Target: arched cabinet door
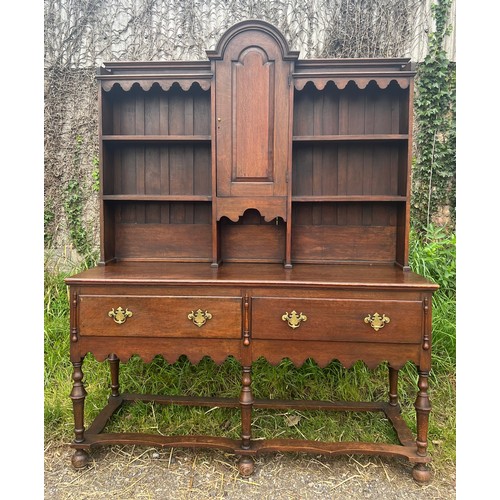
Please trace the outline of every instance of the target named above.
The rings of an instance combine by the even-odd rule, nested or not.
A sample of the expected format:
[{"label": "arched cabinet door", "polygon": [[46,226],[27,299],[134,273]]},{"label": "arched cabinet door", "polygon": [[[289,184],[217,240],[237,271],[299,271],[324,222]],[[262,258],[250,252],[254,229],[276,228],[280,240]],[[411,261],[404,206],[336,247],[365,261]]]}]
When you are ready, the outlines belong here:
[{"label": "arched cabinet door", "polygon": [[[274,27],[262,21],[246,21],[238,24],[225,33],[214,51],[208,52],[208,57],[214,62],[215,81],[215,111],[217,196],[220,200],[221,217],[226,209],[235,210],[235,204],[242,210],[246,208],[257,208],[265,218],[280,216],[286,218],[286,203],[291,134],[290,125],[291,101],[291,76],[298,53],[289,51],[286,41]],[[222,198],[239,198],[226,203]],[[277,198],[274,203],[268,198]],[[263,198],[259,207],[259,196]],[[274,210],[281,213],[270,213]]]}]

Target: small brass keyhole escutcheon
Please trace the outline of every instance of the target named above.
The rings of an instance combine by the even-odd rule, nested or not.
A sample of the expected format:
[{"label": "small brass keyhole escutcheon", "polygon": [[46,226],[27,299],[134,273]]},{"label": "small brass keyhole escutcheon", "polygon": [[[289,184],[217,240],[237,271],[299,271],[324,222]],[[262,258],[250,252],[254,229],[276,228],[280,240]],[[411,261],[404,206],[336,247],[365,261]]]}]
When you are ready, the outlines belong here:
[{"label": "small brass keyhole escutcheon", "polygon": [[287,312],[282,316],[282,320],[287,322],[289,327],[293,329],[295,329],[299,327],[302,321],[307,321],[307,316],[302,313],[297,313],[294,309],[290,314]]},{"label": "small brass keyhole escutcheon", "polygon": [[118,307],[116,310],[113,308],[108,312],[108,316],[112,318],[117,324],[122,324],[126,322],[127,318],[132,317],[133,315],[132,311],[129,311],[127,307],[124,311],[122,307]]},{"label": "small brass keyhole escutcheon", "polygon": [[381,317],[377,312],[373,314],[373,316],[369,314],[368,316],[364,318],[364,322],[368,324],[369,323],[370,325],[376,332],[383,328],[384,326],[390,322],[390,318],[384,314],[383,313]]},{"label": "small brass keyhole escutcheon", "polygon": [[192,321],[196,326],[201,327],[209,320],[212,319],[212,314],[207,311],[204,311],[200,309],[196,310],[198,311],[192,311],[187,315],[188,319]]}]

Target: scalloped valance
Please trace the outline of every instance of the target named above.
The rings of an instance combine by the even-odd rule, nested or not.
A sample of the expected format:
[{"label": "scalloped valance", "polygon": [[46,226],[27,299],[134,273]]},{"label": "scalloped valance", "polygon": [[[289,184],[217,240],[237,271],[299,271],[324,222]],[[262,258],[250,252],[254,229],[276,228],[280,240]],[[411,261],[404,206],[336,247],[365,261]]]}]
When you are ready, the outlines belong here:
[{"label": "scalloped valance", "polygon": [[361,90],[366,88],[370,82],[374,82],[380,89],[385,89],[394,81],[398,84],[400,88],[407,89],[410,83],[410,78],[406,77],[376,77],[324,77],[320,77],[316,76],[312,77],[302,77],[294,78],[294,85],[297,90],[302,90],[309,81],[319,90],[323,90],[328,82],[332,82],[340,90],[344,89],[351,81]]},{"label": "scalloped valance", "polygon": [[187,91],[196,83],[205,91],[210,89],[211,85],[211,79],[198,78],[192,79],[182,79],[177,77],[175,78],[133,79],[118,79],[102,80],[102,89],[106,92],[110,91],[116,85],[120,87],[125,91],[129,91],[134,85],[138,85],[143,91],[149,91],[154,84],[158,84],[162,90],[167,91],[175,84],[177,84],[185,91]]},{"label": "scalloped valance", "polygon": [[[205,351],[188,349],[182,350],[161,350],[148,352],[136,350],[125,345],[115,346],[115,355],[119,358],[121,363],[126,363],[136,356],[145,363],[151,363],[156,356],[161,356],[167,363],[172,364],[176,363],[181,356],[185,356],[191,364],[198,365],[203,358],[208,357],[217,365],[221,365],[234,356],[226,353],[211,350],[208,356]],[[312,359],[321,368],[325,368],[327,365],[336,360],[340,362],[345,368],[349,369],[356,363],[361,362],[369,369],[375,369],[385,362],[377,361],[366,361],[354,353],[352,354],[348,353],[339,355],[332,354],[327,348],[326,351],[316,354],[313,359],[307,351],[293,353],[289,353],[285,356],[279,352],[272,351],[262,356],[271,366],[276,366],[286,359],[290,360],[296,368],[300,368],[307,360]],[[104,349],[95,347],[89,351],[95,358],[98,362],[103,362],[109,359],[109,353]],[[391,366],[396,369],[402,368],[403,364],[397,357],[393,360],[389,357],[389,361]]]},{"label": "scalloped valance", "polygon": [[[340,90],[343,90],[351,81],[361,90],[366,88],[370,82],[374,82],[380,89],[386,89],[394,80],[401,89],[407,89],[410,83],[410,79],[406,77],[367,78],[306,77],[294,78],[294,88],[302,91],[306,84],[310,82],[319,90],[323,90],[330,81]],[[178,78],[162,79],[137,79],[117,80],[115,79],[102,82],[102,89],[106,92],[110,91],[113,87],[117,86],[121,87],[123,91],[130,91],[133,86],[138,85],[143,91],[149,91],[154,84],[158,84],[162,90],[167,91],[175,84],[178,84],[182,90],[187,91],[196,83],[205,91],[209,90],[211,86],[211,80],[205,79],[182,80]]]}]

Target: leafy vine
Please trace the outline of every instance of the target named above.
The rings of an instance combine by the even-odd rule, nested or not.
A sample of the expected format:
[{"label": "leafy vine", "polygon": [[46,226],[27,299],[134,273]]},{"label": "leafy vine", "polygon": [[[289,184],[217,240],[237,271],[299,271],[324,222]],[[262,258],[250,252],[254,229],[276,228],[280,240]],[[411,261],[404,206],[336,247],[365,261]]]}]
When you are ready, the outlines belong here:
[{"label": "leafy vine", "polygon": [[455,123],[456,119],[456,109],[455,84],[456,78],[455,65],[448,60],[444,47],[444,41],[450,30],[448,21],[452,0],[439,0],[431,6],[436,29],[428,35],[429,49],[428,54],[418,68],[416,80],[415,114],[416,128],[415,140],[416,156],[414,160],[412,194],[412,218],[417,231],[432,224],[447,225],[452,229],[455,225],[456,141]]},{"label": "leafy vine", "polygon": [[[88,226],[85,222],[84,213],[84,207],[87,196],[80,180],[76,177],[72,177],[68,182],[65,188],[64,204],[64,208],[70,240],[78,252],[84,259],[89,260],[95,259],[94,241]],[[77,135],[76,140],[76,145],[73,156],[73,168],[75,173],[79,172],[84,139],[81,135]]]}]

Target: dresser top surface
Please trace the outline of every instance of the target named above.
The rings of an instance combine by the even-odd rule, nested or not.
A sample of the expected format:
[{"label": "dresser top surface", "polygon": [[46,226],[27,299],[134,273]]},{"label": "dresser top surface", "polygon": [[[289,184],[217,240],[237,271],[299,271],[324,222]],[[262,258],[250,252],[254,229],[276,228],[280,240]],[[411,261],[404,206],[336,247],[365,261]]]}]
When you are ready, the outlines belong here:
[{"label": "dresser top surface", "polygon": [[102,266],[95,267],[65,279],[68,285],[101,285],[105,284],[158,285],[212,285],[221,286],[225,285],[258,286],[293,286],[365,288],[412,288],[434,290],[439,287],[425,278],[410,271],[404,271],[395,265],[335,265],[297,264],[291,269],[286,269],[280,264],[225,263],[217,268],[211,267],[210,263],[171,263],[149,262],[120,262]]}]

